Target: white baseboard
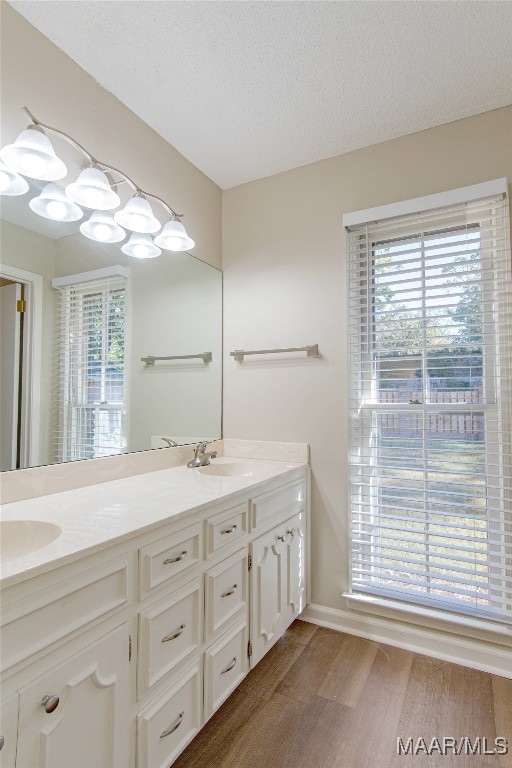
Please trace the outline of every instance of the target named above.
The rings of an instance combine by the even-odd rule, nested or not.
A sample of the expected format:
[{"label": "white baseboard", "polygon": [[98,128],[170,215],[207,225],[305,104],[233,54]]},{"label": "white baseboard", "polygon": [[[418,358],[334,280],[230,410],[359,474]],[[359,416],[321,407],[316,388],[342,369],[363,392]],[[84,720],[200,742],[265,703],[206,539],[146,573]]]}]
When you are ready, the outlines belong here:
[{"label": "white baseboard", "polygon": [[330,608],[315,604],[309,604],[301,614],[300,619],[314,624],[419,653],[508,678],[512,678],[512,653],[509,647],[497,645],[480,640],[455,635],[445,632],[408,625],[384,618],[365,614],[358,615],[353,612]]}]

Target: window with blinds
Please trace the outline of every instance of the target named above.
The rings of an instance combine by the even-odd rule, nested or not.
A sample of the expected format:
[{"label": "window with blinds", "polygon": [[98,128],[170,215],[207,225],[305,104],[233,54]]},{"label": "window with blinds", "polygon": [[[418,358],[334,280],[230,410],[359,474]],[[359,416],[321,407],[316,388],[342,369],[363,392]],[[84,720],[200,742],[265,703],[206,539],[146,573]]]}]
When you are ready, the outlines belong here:
[{"label": "window with blinds", "polygon": [[512,289],[507,202],[504,193],[421,212],[349,226],[349,293],[351,378],[350,448],[351,476],[351,593],[357,595],[372,595],[505,622],[512,620],[512,362]]},{"label": "window with blinds", "polygon": [[55,370],[57,400],[55,404],[53,439],[55,460],[61,462],[112,455],[123,451],[125,442],[126,340],[127,314],[127,277],[119,274],[102,274],[110,270],[99,270],[94,273],[71,276],[69,284],[65,278],[54,281],[58,288],[55,342]]}]

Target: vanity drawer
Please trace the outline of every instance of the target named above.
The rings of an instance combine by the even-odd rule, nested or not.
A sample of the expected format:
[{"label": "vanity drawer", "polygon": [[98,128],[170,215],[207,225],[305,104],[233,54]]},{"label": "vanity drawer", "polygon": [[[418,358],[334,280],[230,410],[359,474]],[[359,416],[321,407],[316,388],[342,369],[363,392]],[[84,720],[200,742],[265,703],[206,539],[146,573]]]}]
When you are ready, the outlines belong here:
[{"label": "vanity drawer", "polygon": [[246,610],[247,606],[248,563],[247,550],[243,549],[207,571],[205,575],[205,640],[209,639],[235,616]]},{"label": "vanity drawer", "polygon": [[206,525],[207,533],[206,537],[207,545],[207,558],[215,554],[220,550],[241,539],[248,531],[248,504],[245,502],[227,510],[225,510],[212,517],[207,520]]},{"label": "vanity drawer", "polygon": [[201,525],[199,522],[141,548],[139,552],[140,580],[140,596],[142,600],[151,590],[190,568],[199,562],[201,555]]},{"label": "vanity drawer", "polygon": [[247,622],[238,623],[234,628],[215,643],[205,652],[205,688],[204,711],[205,720],[209,718],[237,686],[248,672],[248,643]]},{"label": "vanity drawer", "polygon": [[2,666],[4,670],[46,648],[54,642],[100,618],[105,617],[127,605],[131,597],[130,570],[130,560],[128,556],[76,573],[75,565],[54,570],[55,581],[48,583],[45,589],[21,598],[2,609],[2,624],[0,635]]},{"label": "vanity drawer", "polygon": [[197,662],[177,680],[170,691],[143,710],[137,718],[138,739],[137,758],[137,768],[167,768],[175,759],[202,726],[201,707],[201,664]]},{"label": "vanity drawer", "polygon": [[304,509],[306,504],[306,485],[305,480],[300,480],[257,497],[253,498],[250,503],[251,525],[253,530],[273,522],[277,523],[282,519]]},{"label": "vanity drawer", "polygon": [[202,640],[202,597],[201,580],[199,577],[139,614],[138,677],[138,696],[142,696],[149,688],[197,648]]}]

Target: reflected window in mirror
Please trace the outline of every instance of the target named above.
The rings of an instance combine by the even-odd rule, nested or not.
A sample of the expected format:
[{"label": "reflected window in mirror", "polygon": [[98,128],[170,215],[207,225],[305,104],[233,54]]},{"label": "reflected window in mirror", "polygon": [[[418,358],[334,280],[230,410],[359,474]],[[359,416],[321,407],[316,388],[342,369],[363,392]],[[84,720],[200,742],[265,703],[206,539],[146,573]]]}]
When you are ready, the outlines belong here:
[{"label": "reflected window in mirror", "polygon": [[58,379],[55,427],[52,437],[56,461],[63,462],[114,455],[123,452],[126,446],[126,405],[125,398],[127,371],[126,367],[127,297],[128,271],[114,266],[112,275],[107,273],[111,270],[98,270],[53,281],[59,292],[54,360]]}]

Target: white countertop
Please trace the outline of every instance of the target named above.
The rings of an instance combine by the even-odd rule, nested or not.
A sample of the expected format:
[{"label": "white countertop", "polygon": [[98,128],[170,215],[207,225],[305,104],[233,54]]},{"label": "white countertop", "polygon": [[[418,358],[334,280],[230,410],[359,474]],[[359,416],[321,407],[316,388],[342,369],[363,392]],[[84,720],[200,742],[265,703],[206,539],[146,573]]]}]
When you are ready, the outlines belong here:
[{"label": "white countertop", "polygon": [[204,474],[201,470],[180,466],[20,501],[2,505],[2,521],[28,520],[49,522],[59,526],[63,532],[54,541],[33,552],[11,560],[2,558],[0,569],[1,586],[4,587],[72,561],[80,557],[152,529],[171,519],[182,517],[211,503],[232,497],[234,504],[238,494],[253,488],[258,492],[258,486],[269,480],[289,473],[292,480],[296,470],[305,468],[308,464],[224,456],[213,460],[211,465],[238,464],[245,470],[243,475],[217,476]]}]

